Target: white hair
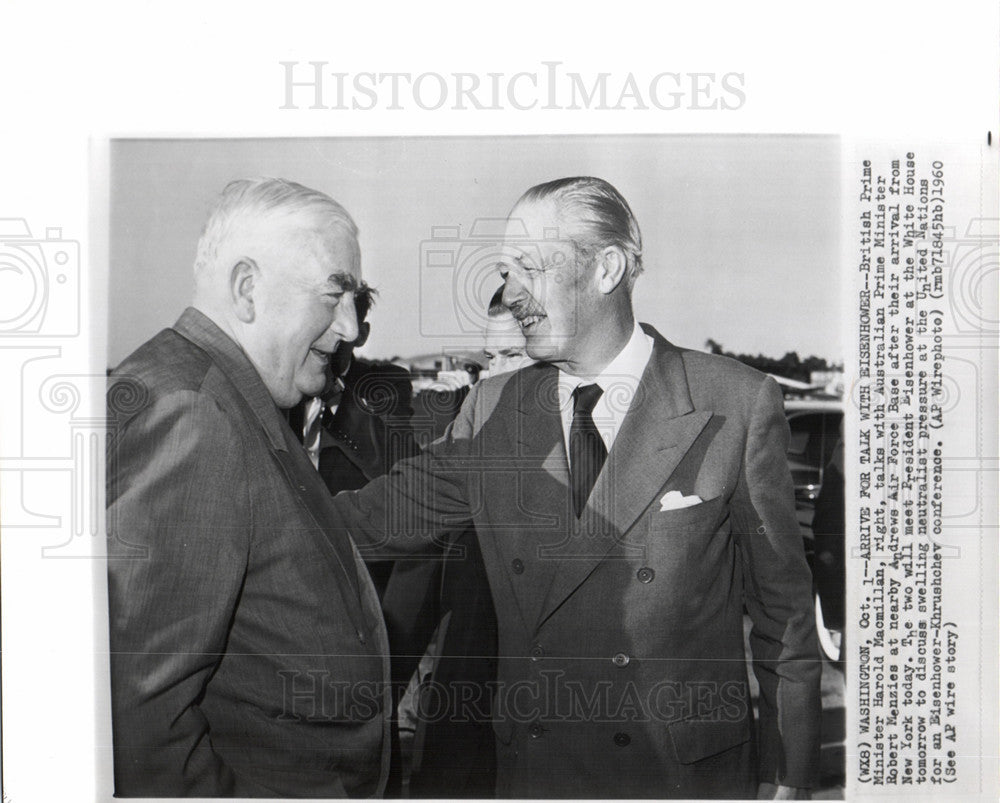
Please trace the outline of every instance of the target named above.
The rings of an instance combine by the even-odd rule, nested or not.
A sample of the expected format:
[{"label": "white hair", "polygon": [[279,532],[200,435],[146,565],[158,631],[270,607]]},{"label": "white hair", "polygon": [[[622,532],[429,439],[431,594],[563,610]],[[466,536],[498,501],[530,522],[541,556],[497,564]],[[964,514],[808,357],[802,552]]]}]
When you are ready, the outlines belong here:
[{"label": "white hair", "polygon": [[259,227],[263,220],[303,218],[317,227],[336,226],[356,241],[359,230],[350,215],[341,205],[324,193],[284,179],[263,177],[232,181],[225,187],[210,214],[199,239],[194,266],[195,276],[214,266],[225,246],[238,232]]}]

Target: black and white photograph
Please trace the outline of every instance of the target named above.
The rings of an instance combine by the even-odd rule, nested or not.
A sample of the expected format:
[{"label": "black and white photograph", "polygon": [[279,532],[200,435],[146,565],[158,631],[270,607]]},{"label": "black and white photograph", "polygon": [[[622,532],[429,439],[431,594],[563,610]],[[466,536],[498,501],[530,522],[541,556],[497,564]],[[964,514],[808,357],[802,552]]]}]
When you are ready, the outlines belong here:
[{"label": "black and white photograph", "polygon": [[843,367],[839,337],[839,141],[833,137],[606,137],[112,141],[109,314],[108,569],[115,792],[122,796],[371,796],[453,798],[843,797]]},{"label": "black and white photograph", "polygon": [[846,2],[831,10],[780,0],[673,5],[536,3],[282,4],[11,1],[4,5],[0,79],[0,525],[0,790],[3,803],[135,800],[435,799],[995,800],[1000,789],[999,455],[1000,305],[1000,9],[994,3]]}]

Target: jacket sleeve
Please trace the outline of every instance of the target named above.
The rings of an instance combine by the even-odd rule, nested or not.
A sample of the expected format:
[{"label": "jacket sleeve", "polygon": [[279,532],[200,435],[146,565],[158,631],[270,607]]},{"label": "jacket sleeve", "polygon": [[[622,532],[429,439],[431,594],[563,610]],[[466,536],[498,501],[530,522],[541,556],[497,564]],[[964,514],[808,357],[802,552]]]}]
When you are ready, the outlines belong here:
[{"label": "jacket sleeve", "polygon": [[475,433],[480,416],[477,411],[478,388],[474,386],[445,434],[417,456],[397,462],[386,475],[377,478],[361,489],[337,494],[333,500],[339,519],[336,526],[350,533],[365,559],[391,559],[446,548],[448,534],[462,531],[472,523],[472,510],[478,500],[471,498],[469,477],[476,471],[475,451],[478,447]]},{"label": "jacket sleeve", "polygon": [[760,386],[751,414],[734,518],[741,553],[745,602],[753,624],[750,638],[755,674],[760,686],[760,780],[796,787],[811,787],[818,767],[820,738],[820,662],[813,609],[811,577],[794,508],[794,494],[786,456],[789,434],[780,388],[769,377]]},{"label": "jacket sleeve", "polygon": [[228,417],[211,396],[179,390],[142,411],[110,439],[108,457],[108,562],[113,734],[116,794],[130,796],[217,796],[234,794],[234,775],[213,750],[210,726],[198,703],[225,649],[227,635],[246,570],[251,525],[247,484],[239,437]]}]

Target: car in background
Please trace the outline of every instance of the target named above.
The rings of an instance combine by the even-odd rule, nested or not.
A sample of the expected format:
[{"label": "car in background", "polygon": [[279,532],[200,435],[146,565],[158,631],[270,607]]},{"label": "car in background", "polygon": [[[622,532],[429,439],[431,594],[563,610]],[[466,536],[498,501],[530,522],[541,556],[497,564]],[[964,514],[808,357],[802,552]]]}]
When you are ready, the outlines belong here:
[{"label": "car in background", "polygon": [[840,438],[843,419],[843,402],[833,399],[785,399],[785,413],[791,433],[787,454],[793,482],[797,507],[811,512],[820,491],[825,470],[833,456],[834,448]]},{"label": "car in background", "polygon": [[[817,541],[812,528],[816,508],[837,444],[841,440],[844,413],[842,400],[797,398],[785,400],[785,412],[791,432],[787,455],[795,493],[796,512],[808,559],[814,578],[816,619],[821,649],[828,660],[835,662],[841,661],[842,623],[845,589],[842,575],[843,533],[840,533],[839,555],[834,555],[829,543],[829,536],[823,539],[825,546],[817,557]],[[842,477],[834,472],[837,482],[843,482]]]}]

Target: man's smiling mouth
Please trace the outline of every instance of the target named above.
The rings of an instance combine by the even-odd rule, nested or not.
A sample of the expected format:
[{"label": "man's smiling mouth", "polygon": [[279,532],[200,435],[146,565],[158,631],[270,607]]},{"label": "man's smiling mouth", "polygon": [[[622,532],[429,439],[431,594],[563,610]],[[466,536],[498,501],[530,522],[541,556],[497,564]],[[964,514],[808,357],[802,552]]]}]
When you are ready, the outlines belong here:
[{"label": "man's smiling mouth", "polygon": [[519,320],[519,323],[523,330],[531,327],[543,320],[545,316],[535,315],[531,315]]}]

